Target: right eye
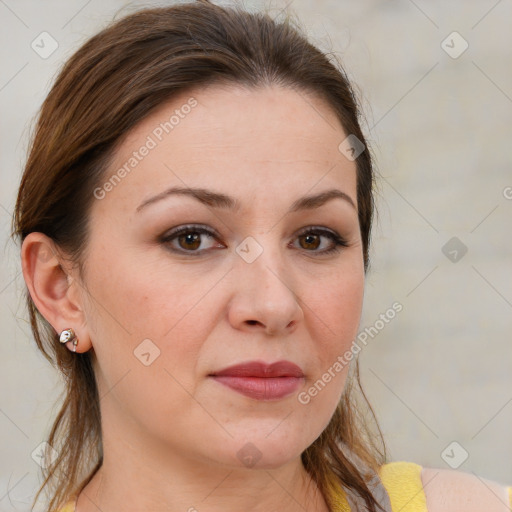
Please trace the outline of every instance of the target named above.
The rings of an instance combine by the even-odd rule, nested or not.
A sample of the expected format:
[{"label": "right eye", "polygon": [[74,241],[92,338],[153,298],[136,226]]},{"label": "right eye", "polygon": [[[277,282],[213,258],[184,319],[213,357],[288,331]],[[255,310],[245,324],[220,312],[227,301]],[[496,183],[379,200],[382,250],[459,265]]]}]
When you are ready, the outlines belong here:
[{"label": "right eye", "polygon": [[172,251],[196,256],[201,254],[209,248],[204,246],[205,242],[204,238],[217,239],[217,235],[215,231],[210,230],[200,225],[186,225],[175,228],[161,237],[161,242],[166,245],[169,246]]}]

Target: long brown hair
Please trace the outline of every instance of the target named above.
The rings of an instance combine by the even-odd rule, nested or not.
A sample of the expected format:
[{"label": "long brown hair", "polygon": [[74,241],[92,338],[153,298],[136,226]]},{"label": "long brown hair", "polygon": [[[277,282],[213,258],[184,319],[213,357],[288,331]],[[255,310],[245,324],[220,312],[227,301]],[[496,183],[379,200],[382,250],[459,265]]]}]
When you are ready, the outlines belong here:
[{"label": "long brown hair", "polygon": [[[264,13],[249,13],[240,8],[223,8],[204,0],[191,3],[141,10],[119,19],[87,41],[64,65],[41,108],[19,190],[13,221],[13,235],[21,241],[31,232],[43,232],[66,252],[82,273],[84,252],[88,239],[88,214],[94,197],[93,192],[104,180],[105,170],[118,144],[129,131],[162,103],[193,87],[219,82],[227,82],[252,87],[275,84],[314,94],[325,100],[336,114],[347,134],[353,134],[366,146],[356,160],[358,213],[363,245],[364,271],[368,272],[370,235],[374,210],[374,175],[370,152],[360,127],[360,109],[352,87],[342,67],[310,43],[288,16],[281,22]],[[65,377],[64,401],[50,431],[48,443],[57,450],[58,456],[43,472],[45,479],[35,497],[33,507],[44,488],[50,490],[49,511],[57,510],[74,494],[85,486],[103,463],[99,400],[90,353],[72,353],[58,341],[58,334],[37,310],[28,292],[26,297],[32,330],[38,347],[44,355]],[[386,447],[374,413],[361,387],[358,360],[356,356],[340,402],[328,426],[318,439],[302,453],[302,462],[331,507],[329,480],[334,477],[345,490],[358,496],[372,512],[381,508],[370,490],[367,468],[376,472],[386,460]],[[363,400],[357,402],[350,391],[358,384]],[[377,431],[369,428],[368,411]],[[351,453],[363,464],[356,465]]]}]

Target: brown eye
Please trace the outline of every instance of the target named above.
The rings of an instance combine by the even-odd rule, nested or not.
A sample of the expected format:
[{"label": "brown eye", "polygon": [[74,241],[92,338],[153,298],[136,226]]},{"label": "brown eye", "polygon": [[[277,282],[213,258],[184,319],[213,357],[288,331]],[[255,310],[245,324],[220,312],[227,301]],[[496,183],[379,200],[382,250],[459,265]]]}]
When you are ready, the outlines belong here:
[{"label": "brown eye", "polygon": [[[335,232],[321,228],[309,228],[299,233],[298,238],[300,248],[312,253],[320,255],[324,255],[339,251],[341,247],[349,247],[347,241]],[[326,248],[318,250],[322,243],[322,239],[328,239],[331,243]]]},{"label": "brown eye", "polygon": [[193,232],[189,232],[189,233],[184,235],[180,235],[177,239],[180,247],[186,250],[193,250],[198,248],[201,244],[201,235],[197,233]]},{"label": "brown eye", "polygon": [[174,252],[191,255],[199,255],[211,248],[215,248],[211,241],[217,240],[217,233],[201,226],[187,225],[174,229],[160,237],[160,241],[167,246]]},{"label": "brown eye", "polygon": [[317,249],[320,245],[320,238],[318,235],[310,234],[300,235],[299,240],[303,241],[305,243],[301,243],[302,248],[307,249]]}]

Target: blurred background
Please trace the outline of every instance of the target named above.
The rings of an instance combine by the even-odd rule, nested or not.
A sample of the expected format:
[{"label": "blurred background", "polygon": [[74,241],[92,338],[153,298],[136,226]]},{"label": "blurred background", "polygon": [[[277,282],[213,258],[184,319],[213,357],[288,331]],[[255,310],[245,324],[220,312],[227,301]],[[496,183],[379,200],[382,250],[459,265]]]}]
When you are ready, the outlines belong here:
[{"label": "blurred background", "polygon": [[[389,460],[406,460],[430,467],[455,468],[512,486],[512,29],[512,2],[508,0],[451,1],[401,0],[303,0],[271,1],[245,0],[248,10],[266,9],[276,17],[284,9],[295,15],[312,42],[339,58],[355,85],[365,116],[363,126],[376,160],[378,185],[371,268],[367,276],[364,311],[359,331],[369,334],[359,356],[364,389],[376,413],[387,444]],[[9,239],[11,217],[33,120],[60,66],[84,41],[115,18],[144,6],[168,5],[173,2],[127,2],[120,0],[0,0],[1,109],[0,158],[0,233],[2,245],[0,292],[2,339],[0,346],[0,511],[27,510],[39,483],[38,448],[45,439],[57,410],[56,402],[62,389],[60,378],[35,348],[23,303],[24,285],[19,262],[19,250]],[[391,318],[392,303],[399,303],[403,308]]]}]

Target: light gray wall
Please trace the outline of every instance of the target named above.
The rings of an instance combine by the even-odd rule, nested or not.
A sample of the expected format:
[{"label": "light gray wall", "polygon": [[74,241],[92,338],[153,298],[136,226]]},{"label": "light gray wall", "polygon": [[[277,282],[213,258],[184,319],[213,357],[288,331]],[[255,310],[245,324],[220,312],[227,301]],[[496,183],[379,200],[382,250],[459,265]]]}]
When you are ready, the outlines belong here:
[{"label": "light gray wall", "polygon": [[[459,469],[512,485],[512,240],[510,227],[512,216],[512,3],[508,1],[344,0],[288,1],[314,42],[323,48],[336,51],[361,91],[366,118],[365,129],[373,146],[379,173],[379,216],[374,233],[372,269],[368,276],[361,329],[376,327],[360,354],[363,385],[377,414],[393,460],[409,460],[427,466]],[[57,407],[53,406],[61,389],[58,377],[34,347],[22,302],[24,284],[20,271],[17,249],[8,239],[15,194],[27,148],[30,123],[41,103],[59,66],[84,40],[106,24],[124,6],[158,5],[166,2],[125,2],[121,0],[52,0],[45,1],[7,0],[0,2],[1,44],[0,228],[3,254],[0,275],[1,326],[0,367],[2,386],[0,405],[0,511],[27,510],[40,476],[30,453],[44,440]],[[57,50],[44,59],[31,48],[32,41],[40,45],[44,30],[58,42]],[[379,320],[396,300],[404,309],[387,323]],[[245,4],[251,9],[270,4],[254,0]],[[286,4],[274,1],[273,13]],[[43,51],[51,50],[51,41],[46,38]],[[442,247],[455,236],[454,246]]]}]

